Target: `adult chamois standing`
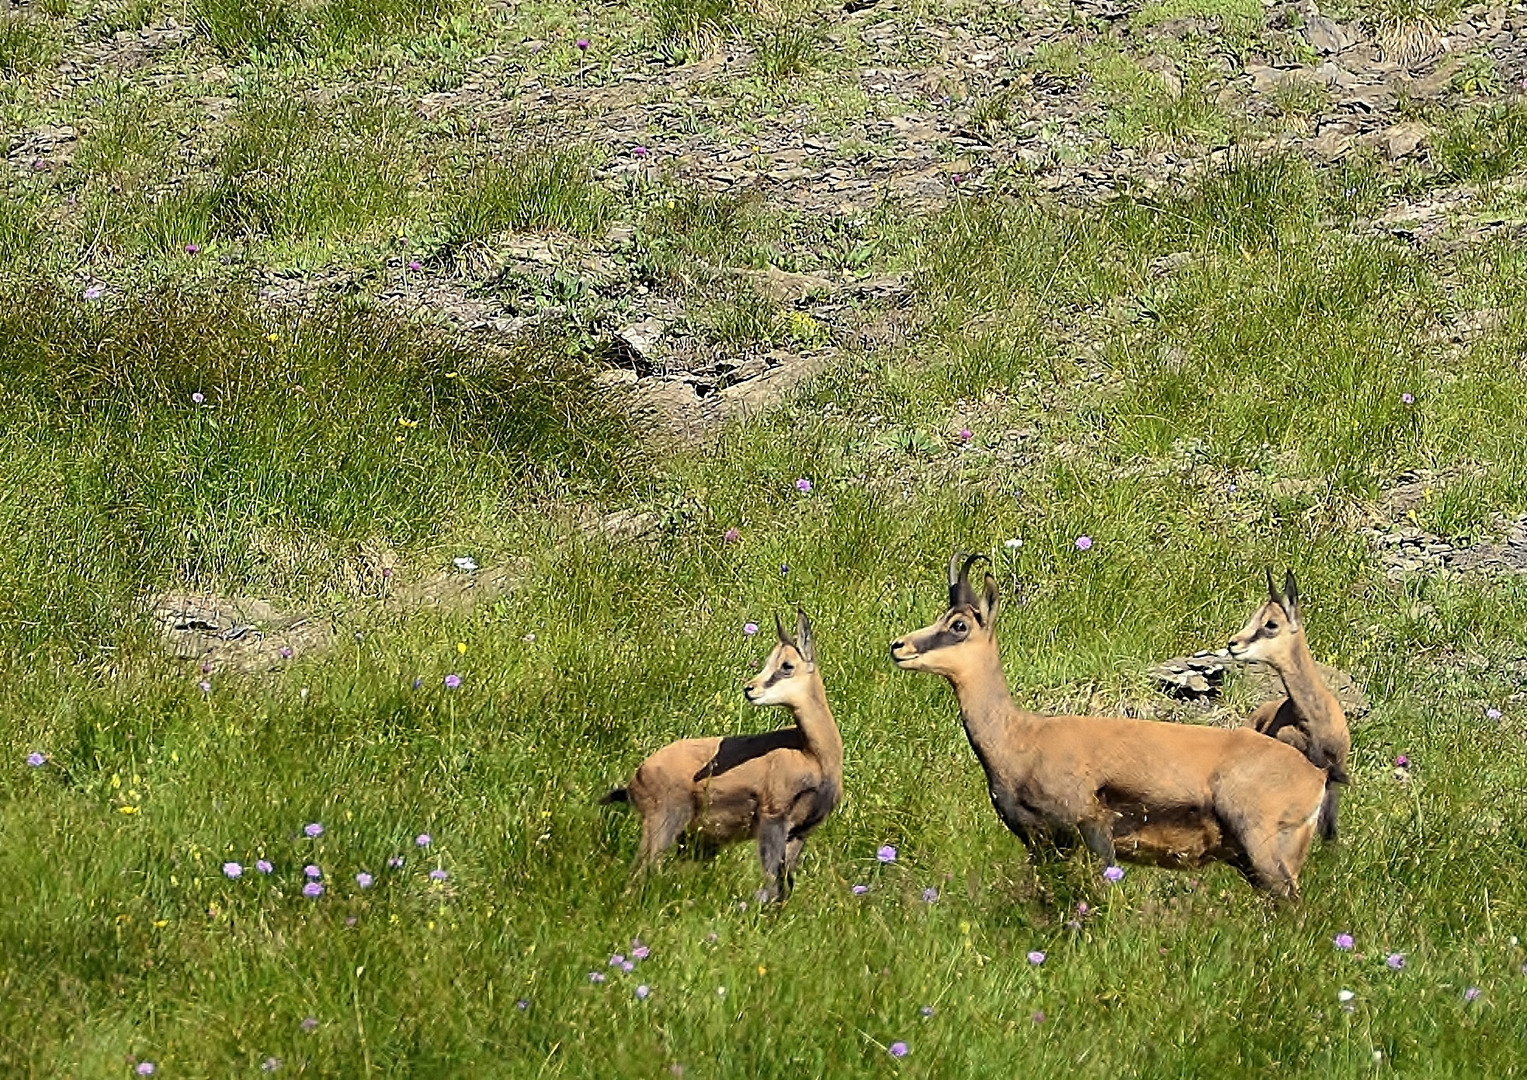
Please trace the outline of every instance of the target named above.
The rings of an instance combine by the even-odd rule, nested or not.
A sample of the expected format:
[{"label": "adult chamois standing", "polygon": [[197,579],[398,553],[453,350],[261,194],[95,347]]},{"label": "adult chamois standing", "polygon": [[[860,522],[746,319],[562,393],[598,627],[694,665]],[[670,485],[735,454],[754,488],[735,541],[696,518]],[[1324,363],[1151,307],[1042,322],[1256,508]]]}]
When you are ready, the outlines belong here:
[{"label": "adult chamois standing", "polygon": [[1322,839],[1336,839],[1339,785],[1349,783],[1347,765],[1351,739],[1344,710],[1322,680],[1307,642],[1295,575],[1287,571],[1283,593],[1278,593],[1270,567],[1267,571],[1268,600],[1260,605],[1240,632],[1229,640],[1228,651],[1235,660],[1262,661],[1274,669],[1282,681],[1288,697],[1266,702],[1248,718],[1245,725],[1301,751],[1312,764],[1326,772],[1327,780],[1318,826]]},{"label": "adult chamois standing", "polygon": [[602,802],[629,802],[642,816],[642,836],[637,859],[638,869],[654,865],[686,829],[694,831],[703,842],[715,845],[756,837],[761,865],[769,882],[759,899],[780,901],[792,888],[794,872],[805,840],[836,806],[842,791],[843,744],[827,702],[808,617],[799,609],[795,638],[789,636],[776,615],[777,642],[757,676],[744,686],[744,697],[755,706],[782,706],[792,713],[796,726],[759,734],[678,740],[663,747],[643,761],[626,787],[612,790]]},{"label": "adult chamois standing", "polygon": [[1042,839],[1068,847],[1078,834],[1088,848],[1111,867],[1117,858],[1170,867],[1189,867],[1217,858],[1233,864],[1255,884],[1275,896],[1295,898],[1323,797],[1325,775],[1293,748],[1243,728],[1230,730],[1120,718],[1041,715],[1018,709],[1010,698],[993,629],[999,606],[998,585],[988,572],[979,595],[969,581],[970,566],[982,557],[956,554],[948,566],[949,608],[935,623],[892,642],[891,657],[901,669],[933,672],[947,678],[957,696],[966,733],[986,775],[992,802],[1003,822],[1030,847]]}]

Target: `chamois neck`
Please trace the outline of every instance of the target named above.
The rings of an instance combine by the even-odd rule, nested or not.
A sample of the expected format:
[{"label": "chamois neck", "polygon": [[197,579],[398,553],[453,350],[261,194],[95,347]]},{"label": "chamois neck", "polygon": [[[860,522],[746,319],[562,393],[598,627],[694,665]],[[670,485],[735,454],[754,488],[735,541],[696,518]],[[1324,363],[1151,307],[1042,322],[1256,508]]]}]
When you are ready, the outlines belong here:
[{"label": "chamois neck", "polygon": [[997,651],[994,647],[979,661],[947,676],[959,702],[962,720],[973,746],[982,757],[1001,752],[1005,748],[1004,739],[1014,721],[1022,719],[1022,715],[1013,703]]},{"label": "chamois neck", "polygon": [[819,679],[814,682],[806,702],[800,705],[791,706],[791,712],[798,727],[804,736],[807,751],[818,759],[826,771],[835,775],[841,772],[843,761],[843,745],[841,736],[828,705],[824,686]]},{"label": "chamois neck", "polygon": [[1281,663],[1274,665],[1295,708],[1304,716],[1319,715],[1341,710],[1339,703],[1321,679],[1318,668],[1304,636],[1301,632],[1294,639],[1288,655]]}]

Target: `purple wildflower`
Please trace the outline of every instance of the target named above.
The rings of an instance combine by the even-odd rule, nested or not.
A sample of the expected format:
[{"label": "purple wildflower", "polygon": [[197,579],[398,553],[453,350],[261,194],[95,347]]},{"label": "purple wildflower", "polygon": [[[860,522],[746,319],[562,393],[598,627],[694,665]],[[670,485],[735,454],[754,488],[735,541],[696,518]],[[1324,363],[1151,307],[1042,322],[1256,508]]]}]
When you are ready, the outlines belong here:
[{"label": "purple wildflower", "polygon": [[415,690],[419,690],[422,685],[422,677],[418,677],[416,676],[412,683],[412,688]]},{"label": "purple wildflower", "polygon": [[635,157],[644,157],[648,155],[649,151],[645,146],[634,146],[631,152]]},{"label": "purple wildflower", "polygon": [[442,882],[448,880],[449,876],[448,872],[441,868],[437,868],[430,871],[429,876],[433,881]]},{"label": "purple wildflower", "polygon": [[869,886],[862,884],[856,884],[852,886],[850,892],[854,895],[863,895],[869,891]]},{"label": "purple wildflower", "polygon": [[589,39],[579,38],[576,42],[576,47],[582,52],[586,52],[590,45]]},{"label": "purple wildflower", "polygon": [[606,981],[606,977],[603,972],[597,971],[592,971],[588,974],[588,978],[591,983],[602,983]]},{"label": "purple wildflower", "polygon": [[1116,883],[1122,880],[1125,875],[1124,869],[1116,865],[1111,865],[1104,869],[1103,876],[1109,882]]},{"label": "purple wildflower", "polygon": [[413,272],[417,272],[422,269],[422,265],[417,259],[409,261],[408,265],[408,269]]},{"label": "purple wildflower", "polygon": [[1410,405],[1414,403],[1414,396],[1407,392],[1406,393],[1402,393],[1401,398],[1402,403],[1406,405]]},{"label": "purple wildflower", "polygon": [[757,634],[759,628],[757,624],[752,622],[746,622],[743,627],[743,633],[748,636],[752,636]]},{"label": "purple wildflower", "polygon": [[102,285],[96,284],[86,288],[83,293],[84,298],[88,300],[95,300],[101,298],[106,288]]},{"label": "purple wildflower", "polygon": [[1386,965],[1392,970],[1402,970],[1406,965],[1406,959],[1404,955],[1399,953],[1391,953],[1386,958]]},{"label": "purple wildflower", "polygon": [[1351,951],[1354,947],[1354,937],[1349,933],[1342,932],[1336,935],[1333,939],[1333,943],[1336,949],[1343,951]]},{"label": "purple wildflower", "polygon": [[34,769],[43,766],[47,760],[46,756],[40,752],[34,751],[27,756],[26,760],[26,764]]},{"label": "purple wildflower", "polygon": [[973,438],[973,432],[967,428],[962,428],[957,435],[962,442],[970,442]]},{"label": "purple wildflower", "polygon": [[279,1069],[282,1063],[280,1059],[273,1056],[265,1058],[261,1065],[262,1072],[273,1072]]},{"label": "purple wildflower", "polygon": [[199,689],[204,693],[209,693],[211,689],[210,681],[203,680],[198,683]]},{"label": "purple wildflower", "polygon": [[1466,989],[1463,996],[1466,1003],[1472,1002],[1478,999],[1482,993],[1481,989],[1477,987],[1471,986]]},{"label": "purple wildflower", "polygon": [[426,833],[418,835],[415,839],[416,846],[423,848],[430,846],[432,842],[432,837]]},{"label": "purple wildflower", "polygon": [[200,391],[192,393],[191,397],[192,403],[199,405],[204,403],[205,397]]},{"label": "purple wildflower", "polygon": [[357,874],[355,879],[359,888],[366,889],[372,885],[374,880],[372,875],[364,871]]},{"label": "purple wildflower", "polygon": [[308,1016],[301,1021],[300,1026],[304,1032],[311,1032],[317,1029],[319,1022],[316,1017]]},{"label": "purple wildflower", "polygon": [[517,1000],[515,1004],[517,1009],[522,1012],[528,1010],[530,1004],[528,999],[522,998]]},{"label": "purple wildflower", "polygon": [[909,1053],[909,1049],[906,1043],[901,1041],[895,1041],[888,1048],[888,1052],[894,1057],[899,1059],[905,1057]]},{"label": "purple wildflower", "polygon": [[404,864],[404,858],[401,856],[392,856],[387,861],[387,866],[394,869],[401,868]]},{"label": "purple wildflower", "polygon": [[1408,767],[1410,763],[1408,757],[1403,754],[1399,754],[1395,760],[1395,766],[1403,769]]},{"label": "purple wildflower", "polygon": [[306,825],[303,830],[306,836],[310,838],[316,838],[322,835],[324,831],[322,824],[317,822],[313,822]]},{"label": "purple wildflower", "polygon": [[453,673],[445,676],[444,681],[444,685],[448,688],[454,689],[459,687],[462,681],[459,675]]},{"label": "purple wildflower", "polygon": [[268,860],[262,858],[255,861],[255,866],[256,870],[263,874],[269,874],[273,872],[273,864]]},{"label": "purple wildflower", "polygon": [[310,898],[316,898],[322,895],[324,889],[323,885],[316,881],[310,881],[303,886],[302,891],[303,895]]},{"label": "purple wildflower", "polygon": [[924,1005],[919,1010],[920,1015],[925,1018],[932,1017],[935,1013],[934,1007],[929,1005]]},{"label": "purple wildflower", "polygon": [[1027,953],[1027,959],[1030,964],[1037,966],[1043,964],[1046,958],[1046,954],[1042,951],[1035,950]]},{"label": "purple wildflower", "polygon": [[730,527],[722,535],[723,541],[728,544],[735,543],[740,539],[740,532],[736,527]]},{"label": "purple wildflower", "polygon": [[885,845],[877,850],[877,859],[882,863],[894,863],[897,858],[897,849],[891,845]]},{"label": "purple wildflower", "polygon": [[279,655],[281,659],[291,659],[293,655],[293,649],[289,646],[282,646],[279,650]]},{"label": "purple wildflower", "polygon": [[1041,1010],[1036,1010],[1031,1016],[1031,1021],[1036,1024],[1041,1024],[1045,1022],[1046,1018],[1045,1012]]},{"label": "purple wildflower", "polygon": [[234,861],[229,861],[222,864],[222,871],[227,878],[234,879],[241,877],[244,871],[242,865]]},{"label": "purple wildflower", "polygon": [[195,242],[184,244],[184,249],[187,254],[194,255],[198,253],[200,248]]},{"label": "purple wildflower", "polygon": [[1075,541],[1075,546],[1077,550],[1085,552],[1091,549],[1093,542],[1090,536],[1086,535],[1080,535]]},{"label": "purple wildflower", "polygon": [[156,1065],[151,1061],[144,1061],[137,1064],[135,1071],[137,1075],[144,1076],[149,1076],[155,1074],[156,1070]]},{"label": "purple wildflower", "polygon": [[636,960],[645,960],[650,954],[650,948],[644,944],[641,944],[638,939],[634,944],[632,955]]},{"label": "purple wildflower", "polygon": [[812,482],[806,478],[798,478],[794,484],[795,488],[802,493],[809,493],[812,489]]},{"label": "purple wildflower", "polygon": [[1494,720],[1498,720],[1502,717],[1502,713],[1500,709],[1494,707],[1486,708],[1485,715],[1488,719]]},{"label": "purple wildflower", "polygon": [[939,893],[937,889],[933,887],[929,887],[922,890],[921,897],[924,902],[930,904],[936,902],[939,897]]},{"label": "purple wildflower", "polygon": [[646,984],[641,984],[635,990],[635,996],[641,1000],[645,1000],[650,994],[650,989]]},{"label": "purple wildflower", "polygon": [[625,961],[625,956],[622,954],[613,954],[608,962],[608,966],[621,966]]}]

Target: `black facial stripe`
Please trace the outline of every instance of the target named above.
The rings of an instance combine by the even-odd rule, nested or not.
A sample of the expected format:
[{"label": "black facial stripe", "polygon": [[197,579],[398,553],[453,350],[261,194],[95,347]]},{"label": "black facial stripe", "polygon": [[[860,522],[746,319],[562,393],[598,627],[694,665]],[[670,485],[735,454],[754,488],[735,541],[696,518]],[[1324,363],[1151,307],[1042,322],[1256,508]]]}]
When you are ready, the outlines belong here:
[{"label": "black facial stripe", "polygon": [[791,677],[781,669],[777,669],[770,674],[763,684],[763,688],[766,689],[785,679]]}]

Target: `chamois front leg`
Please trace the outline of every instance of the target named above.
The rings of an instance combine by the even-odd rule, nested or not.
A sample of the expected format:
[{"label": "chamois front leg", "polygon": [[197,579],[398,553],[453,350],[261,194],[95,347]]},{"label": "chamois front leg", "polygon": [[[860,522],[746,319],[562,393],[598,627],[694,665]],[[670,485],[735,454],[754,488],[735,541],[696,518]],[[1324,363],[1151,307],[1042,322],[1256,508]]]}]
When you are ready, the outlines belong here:
[{"label": "chamois front leg", "polygon": [[788,822],[784,817],[764,818],[760,824],[758,834],[759,858],[769,883],[756,894],[760,903],[767,903],[782,899],[785,887],[787,855],[789,845]]}]

